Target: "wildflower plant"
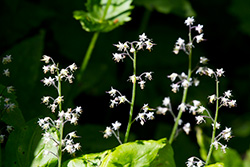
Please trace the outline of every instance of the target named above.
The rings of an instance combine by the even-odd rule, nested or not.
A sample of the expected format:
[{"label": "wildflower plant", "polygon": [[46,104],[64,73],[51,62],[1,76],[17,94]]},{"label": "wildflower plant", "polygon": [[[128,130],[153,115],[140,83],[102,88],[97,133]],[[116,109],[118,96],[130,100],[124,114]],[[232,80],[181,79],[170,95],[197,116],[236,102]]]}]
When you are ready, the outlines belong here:
[{"label": "wildflower plant", "polygon": [[[106,92],[113,98],[110,101],[110,108],[113,108],[118,105],[122,103],[126,103],[130,104],[130,107],[128,123],[124,141],[125,144],[128,140],[129,135],[132,123],[135,121],[140,121],[141,126],[142,125],[147,121],[145,120],[150,120],[154,119],[154,113],[149,111],[153,109],[150,109],[146,103],[138,114],[133,121],[134,107],[135,103],[136,91],[137,84],[139,85],[142,90],[143,88],[144,90],[146,81],[151,80],[152,80],[152,72],[143,72],[142,74],[138,75],[136,69],[137,57],[137,53],[141,50],[147,49],[147,50],[151,51],[153,46],[156,45],[151,41],[153,40],[149,39],[144,33],[140,35],[139,36],[139,41],[135,41],[129,42],[127,41],[123,43],[119,42],[118,43],[118,44],[113,45],[118,48],[119,53],[113,53],[113,57],[114,61],[118,63],[123,61],[124,59],[128,57],[133,63],[133,74],[129,77],[128,81],[132,83],[132,97],[130,101],[119,91],[111,86],[111,90]],[[113,134],[115,134],[114,131],[118,131],[119,129],[114,126],[114,125],[118,125],[118,121],[117,124],[113,124],[113,129],[109,127],[108,126],[104,132],[104,136],[105,138],[109,137]],[[116,135],[115,135],[117,139],[120,136]],[[119,128],[121,126],[120,122],[119,124]],[[117,140],[121,143],[119,138],[119,140]]]},{"label": "wildflower plant", "polygon": [[[158,107],[156,113],[164,115],[169,111],[174,119],[175,123],[173,128],[169,140],[170,145],[176,136],[177,136],[179,131],[178,126],[182,126],[183,131],[188,135],[191,129],[191,125],[189,122],[182,125],[183,123],[181,118],[183,112],[188,112],[195,116],[196,123],[198,124],[206,123],[207,118],[212,121],[212,134],[211,141],[208,153],[206,157],[205,162],[196,157],[190,157],[186,163],[187,167],[201,167],[208,164],[210,161],[211,155],[214,148],[217,150],[219,147],[225,154],[226,152],[227,145],[223,144],[220,141],[223,139],[227,141],[232,137],[231,128],[226,128],[217,134],[217,131],[222,127],[218,121],[218,117],[219,109],[224,106],[230,108],[236,106],[236,100],[231,99],[232,95],[232,91],[230,90],[224,92],[222,96],[219,93],[219,78],[223,77],[225,72],[223,68],[214,70],[206,66],[208,59],[204,57],[200,57],[200,61],[194,69],[192,69],[192,51],[194,47],[195,43],[199,43],[205,40],[203,37],[203,25],[198,24],[197,27],[193,25],[195,21],[193,17],[188,17],[184,22],[188,28],[188,41],[186,44],[184,39],[179,38],[175,44],[174,51],[173,49],[174,54],[179,54],[180,51],[183,51],[188,57],[189,62],[187,74],[183,72],[181,74],[173,73],[167,76],[172,82],[171,86],[172,92],[177,93],[183,87],[183,94],[181,103],[177,109],[179,111],[177,117],[174,113],[171,106],[170,97],[165,97],[163,101],[162,106]],[[188,91],[189,86],[197,86],[201,83],[197,78],[193,78],[192,75],[193,73],[201,75],[205,75],[212,78],[215,78],[215,94],[208,96],[209,103],[215,103],[216,107],[214,113],[213,113],[203,106],[199,100],[193,100],[190,102],[186,102]],[[192,38],[192,32],[193,30],[199,33]]]},{"label": "wildflower plant", "polygon": [[[38,122],[39,126],[43,129],[44,133],[43,134],[43,140],[46,144],[47,142],[52,141],[58,150],[55,153],[50,150],[45,150],[43,154],[53,154],[58,160],[58,167],[61,167],[62,161],[62,152],[68,152],[69,154],[73,154],[82,147],[81,146],[80,143],[76,143],[72,140],[75,138],[78,138],[76,131],[71,132],[64,136],[64,127],[67,122],[74,125],[77,125],[79,117],[82,112],[82,108],[79,106],[73,109],[71,108],[64,110],[63,109],[62,105],[64,101],[64,97],[61,89],[63,81],[67,81],[72,84],[74,78],[73,74],[77,68],[76,64],[74,63],[65,68],[60,69],[58,64],[56,64],[52,58],[48,56],[44,55],[41,61],[44,61],[46,65],[43,66],[43,70],[44,74],[49,73],[52,75],[48,77],[45,77],[42,81],[45,86],[51,86],[55,88],[58,94],[56,98],[49,96],[43,96],[41,100],[51,111],[53,113],[57,114],[57,118],[53,119],[49,117],[46,117],[41,119],[39,118]],[[51,132],[51,129],[54,129],[58,135],[56,138]]]},{"label": "wildflower plant", "polygon": [[[14,88],[11,84],[10,86],[2,85],[0,83],[0,121],[5,113],[9,114],[7,113],[13,112],[13,111],[16,107],[15,101],[13,98]],[[0,70],[2,70],[0,77],[4,79],[4,80],[8,80],[11,74],[9,68],[6,67],[6,65],[12,62],[12,57],[11,55],[7,55],[3,57],[1,62],[4,68]],[[14,130],[13,126],[9,125],[7,125],[3,123],[4,125],[5,126],[1,126],[0,131],[0,144],[4,142],[9,133]],[[2,122],[0,122],[1,123],[2,125]]]}]

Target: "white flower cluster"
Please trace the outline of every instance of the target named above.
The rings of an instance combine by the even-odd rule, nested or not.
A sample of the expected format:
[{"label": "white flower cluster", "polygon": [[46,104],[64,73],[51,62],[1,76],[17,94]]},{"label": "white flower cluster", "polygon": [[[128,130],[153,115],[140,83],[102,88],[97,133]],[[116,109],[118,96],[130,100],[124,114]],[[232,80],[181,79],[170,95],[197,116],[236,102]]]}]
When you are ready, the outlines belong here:
[{"label": "white flower cluster", "polygon": [[128,41],[124,43],[118,42],[118,44],[113,44],[119,49],[117,50],[123,52],[121,53],[113,53],[113,57],[114,61],[119,62],[126,58],[126,56],[129,56],[132,60],[132,56],[131,58],[130,53],[133,53],[140,50],[144,49],[145,46],[147,50],[151,51],[151,50],[153,46],[154,45],[151,40],[147,38],[147,37],[144,32],[142,35],[139,35],[139,41],[128,42]]},{"label": "white flower cluster", "polygon": [[[73,73],[77,68],[76,64],[74,63],[68,66],[67,68],[63,69],[59,69],[55,63],[52,58],[46,55],[45,54],[41,60],[42,61],[43,61],[47,64],[49,65],[43,65],[43,71],[45,75],[48,71],[49,72],[53,75],[56,75],[52,78],[51,76],[47,78],[45,78],[41,81],[44,83],[44,86],[49,86],[53,85],[56,89],[58,89],[56,85],[55,86],[55,81],[56,81],[64,79],[70,83],[72,83],[74,78]],[[52,62],[52,64],[48,64],[48,63]]]},{"label": "white flower cluster", "polygon": [[117,121],[114,123],[112,123],[112,127],[108,127],[110,126],[106,127],[106,128],[104,132],[104,136],[102,137],[107,138],[108,138],[112,136],[112,134],[114,135],[120,144],[122,144],[121,140],[120,139],[119,130],[121,126],[121,123]]},{"label": "white flower cluster", "polygon": [[[13,126],[7,125],[6,127],[6,131],[8,134],[12,132],[14,130]],[[1,133],[3,132],[1,131],[4,129],[0,129],[2,130],[0,131],[1,132],[0,137],[0,144],[4,142],[6,135]]]},{"label": "white flower cluster", "polygon": [[[221,96],[217,99],[219,100],[220,100],[220,107],[224,106],[227,107],[232,108],[230,107],[235,107],[236,105],[236,100],[232,100],[230,99],[232,96],[231,92],[233,91],[230,90],[226,90],[228,91],[225,91],[223,95],[225,96]],[[211,103],[212,103],[217,100],[216,95],[214,94],[209,96],[208,96],[210,104]]]},{"label": "white flower cluster", "polygon": [[194,81],[192,78],[188,79],[188,77],[183,71],[180,75],[176,73],[171,73],[173,74],[166,76],[169,78],[171,78],[169,79],[173,82],[176,80],[177,77],[179,80],[181,80],[176,83],[172,83],[170,86],[171,86],[172,90],[172,92],[176,93],[177,91],[178,93],[179,89],[180,86],[184,88],[185,89],[186,89],[190,86],[192,85],[197,86],[198,86],[200,82],[199,80],[195,78]]},{"label": "white flower cluster", "polygon": [[205,163],[203,161],[196,157],[190,157],[186,163],[187,167],[201,167],[205,165]]},{"label": "white flower cluster", "polygon": [[[64,100],[64,96],[61,96],[59,92],[61,92],[59,85],[60,85],[63,78],[71,83],[73,78],[73,73],[77,68],[74,62],[72,65],[71,65],[64,69],[59,69],[51,57],[44,55],[42,60],[47,64],[51,61],[53,63],[42,67],[45,74],[49,71],[54,77],[49,76],[48,78],[44,78],[42,81],[44,84],[44,86],[49,86],[53,85],[57,90],[59,95],[56,99],[50,96],[45,96],[41,98],[42,102],[51,109],[52,113],[57,113],[57,119],[53,120],[52,118],[48,117],[41,119],[39,118],[38,122],[39,126],[46,132],[42,135],[45,143],[52,141],[57,147],[61,146],[61,151],[66,151],[71,154],[76,153],[74,152],[81,148],[80,143],[74,143],[72,139],[78,137],[75,131],[68,133],[62,141],[60,141],[53,137],[50,132],[49,132],[51,128],[55,128],[60,136],[61,130],[68,121],[71,124],[77,125],[79,117],[82,112],[82,108],[79,106],[73,109],[69,107],[65,112],[61,107]],[[58,155],[47,150],[43,153],[46,154],[51,153],[57,156]],[[56,82],[57,80],[57,86]]]},{"label": "white flower cluster", "polygon": [[154,112],[148,112],[153,110],[155,110],[151,108],[147,105],[149,104],[144,104],[144,105],[141,110],[144,112],[139,112],[136,118],[134,119],[137,121],[139,120],[141,125],[145,125],[143,124],[147,121],[145,120],[153,120],[154,118]]},{"label": "white flower cluster", "polygon": [[190,50],[193,46],[193,42],[195,39],[197,43],[199,43],[205,40],[203,38],[204,34],[202,33],[203,31],[203,25],[198,24],[197,26],[192,26],[194,22],[195,21],[193,17],[188,17],[185,21],[184,23],[189,27],[189,32],[191,37],[191,30],[194,29],[196,30],[194,31],[197,31],[199,35],[197,35],[190,41],[186,44],[185,45],[185,40],[179,37],[175,45],[173,52],[176,54],[178,54],[180,50],[182,50],[187,54],[189,54]]},{"label": "white flower cluster", "polygon": [[[11,55],[6,55],[6,56],[2,58],[2,64],[5,65],[11,62],[12,62],[12,60]],[[8,68],[7,69],[3,69],[3,73],[2,74],[7,77],[10,77],[10,72]]]},{"label": "white flower cluster", "polygon": [[[137,76],[133,75],[129,77],[129,81],[133,82],[131,83],[136,83],[137,79],[139,81],[138,84],[139,84],[141,89],[144,89],[145,87],[146,80],[150,80],[151,82],[152,78],[152,73],[154,72],[143,72],[141,75]],[[145,79],[143,81],[143,75]]]},{"label": "white flower cluster", "polygon": [[216,136],[214,142],[211,144],[215,147],[216,151],[220,145],[221,150],[225,153],[226,153],[226,151],[227,145],[224,145],[220,142],[218,142],[222,139],[226,140],[228,142],[230,138],[231,140],[232,136],[231,128],[227,128],[227,126],[225,129]]},{"label": "white flower cluster", "polygon": [[111,86],[111,90],[106,92],[113,98],[115,98],[110,100],[111,104],[110,103],[110,108],[115,108],[113,107],[119,104],[127,102],[130,103],[127,99],[126,96],[123,95],[117,90],[112,87]]}]

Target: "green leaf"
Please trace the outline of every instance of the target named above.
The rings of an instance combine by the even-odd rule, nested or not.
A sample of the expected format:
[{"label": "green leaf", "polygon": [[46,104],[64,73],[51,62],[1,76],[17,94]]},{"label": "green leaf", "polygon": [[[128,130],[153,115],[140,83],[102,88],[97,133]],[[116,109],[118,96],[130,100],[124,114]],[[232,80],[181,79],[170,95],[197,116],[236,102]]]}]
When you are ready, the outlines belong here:
[{"label": "green leaf", "polygon": [[219,149],[218,150],[214,150],[213,152],[213,156],[216,162],[220,162],[224,163],[224,167],[241,167],[243,166],[242,161],[240,156],[237,152],[237,151],[231,148],[227,148],[229,149],[226,149],[226,153],[225,153]]},{"label": "green leaf", "polygon": [[95,153],[83,155],[82,157],[75,158],[71,160],[67,161],[64,164],[63,162],[63,167],[95,167],[99,166],[105,157],[106,156],[112,151],[108,150],[100,153]]},{"label": "green leaf", "polygon": [[[2,158],[6,160],[2,163],[4,163],[4,167],[37,167],[39,163],[39,167],[46,166],[47,162],[44,162],[48,159],[50,159],[49,163],[51,163],[55,161],[55,157],[49,154],[48,157],[42,155],[42,150],[44,149],[51,148],[52,143],[44,144],[42,142],[41,137],[41,133],[42,133],[41,129],[37,124],[37,119],[30,121],[24,126],[18,129],[15,129],[10,135],[6,144],[5,151],[3,154],[5,156]],[[52,167],[52,165],[49,166]]]},{"label": "green leaf", "polygon": [[86,4],[87,10],[87,12],[83,11],[75,11],[73,15],[75,19],[80,21],[82,27],[85,31],[92,32],[98,31],[99,32],[106,32],[110,31],[127,22],[131,20],[129,16],[133,7],[131,6],[132,0],[88,0]]},{"label": "green leaf", "polygon": [[203,135],[203,132],[201,128],[197,127],[196,130],[196,132],[197,142],[200,147],[200,154],[201,158],[205,161],[206,160],[209,148],[210,144],[209,146],[210,139],[206,136]]},{"label": "green leaf", "polygon": [[224,164],[222,163],[215,163],[217,164],[212,164],[204,167],[224,167]]},{"label": "green leaf", "polygon": [[100,167],[133,167],[149,166],[152,167],[158,166],[158,167],[162,166],[167,167],[175,167],[175,164],[173,156],[173,151],[171,145],[169,144],[168,143],[166,139],[162,139],[157,141],[152,140],[146,141],[137,141],[129,143],[124,144],[117,147],[107,156],[105,158],[103,162]]},{"label": "green leaf", "polygon": [[142,5],[151,10],[154,9],[161,13],[167,14],[172,13],[177,14],[177,15],[185,17],[190,16],[194,16],[195,14],[194,10],[193,10],[191,5],[188,0],[134,0],[135,4],[140,5]]},{"label": "green leaf", "polygon": [[250,165],[250,149],[246,152],[246,156],[243,162],[243,167],[249,167]]}]

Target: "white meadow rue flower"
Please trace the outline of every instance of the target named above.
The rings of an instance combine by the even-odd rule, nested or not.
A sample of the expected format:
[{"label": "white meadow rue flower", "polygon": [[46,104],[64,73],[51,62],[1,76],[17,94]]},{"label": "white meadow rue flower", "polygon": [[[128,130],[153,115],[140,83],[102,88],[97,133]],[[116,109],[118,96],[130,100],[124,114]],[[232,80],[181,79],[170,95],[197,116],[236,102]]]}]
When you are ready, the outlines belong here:
[{"label": "white meadow rue flower", "polygon": [[199,25],[195,27],[195,30],[200,34],[203,30],[202,31],[203,25],[197,24]]},{"label": "white meadow rue flower", "polygon": [[224,76],[223,75],[225,71],[224,72],[223,68],[219,69],[217,69],[216,73],[218,77]]},{"label": "white meadow rue flower", "polygon": [[191,132],[190,123],[186,123],[183,127],[184,132],[188,135],[189,135],[190,130]]},{"label": "white meadow rue flower", "polygon": [[11,93],[14,92],[14,87],[13,86],[9,86],[5,89],[7,89],[7,93]]},{"label": "white meadow rue flower", "polygon": [[152,75],[150,75],[154,72],[147,72],[146,71],[145,76],[148,80],[152,80]]},{"label": "white meadow rue flower", "polygon": [[228,141],[231,137],[232,139],[231,132],[231,128],[227,128],[226,126],[225,130],[224,130],[221,132],[224,139]]},{"label": "white meadow rue flower", "polygon": [[229,90],[225,92],[224,91],[224,96],[228,98],[230,98],[232,96],[231,92],[233,91]]},{"label": "white meadow rue flower", "polygon": [[47,64],[48,64],[50,59],[52,58],[46,55],[43,55],[43,58],[40,60],[43,61]]},{"label": "white meadow rue flower", "polygon": [[188,17],[185,21],[184,23],[188,26],[193,25],[194,21],[195,21],[193,17],[192,15],[192,17]]},{"label": "white meadow rue flower", "polygon": [[147,115],[146,116],[148,120],[153,120],[154,118],[154,112],[149,112],[145,114]]},{"label": "white meadow rue flower", "polygon": [[200,63],[203,64],[207,64],[208,60],[206,57],[200,57]]},{"label": "white meadow rue flower", "polygon": [[113,57],[114,61],[119,62],[125,58],[122,54],[117,53],[113,53]]},{"label": "white meadow rue flower", "polygon": [[228,104],[229,108],[237,106],[236,105],[236,100],[231,100],[227,102],[229,103]]},{"label": "white meadow rue flower", "polygon": [[171,73],[173,74],[166,76],[171,79],[171,80],[173,83],[178,75],[177,73]]},{"label": "white meadow rue flower", "polygon": [[54,79],[50,77],[49,78],[45,78],[41,81],[44,83],[44,86],[49,86],[54,85]]},{"label": "white meadow rue flower", "polygon": [[48,71],[50,71],[50,65],[45,66],[45,64],[42,68],[45,75]]},{"label": "white meadow rue flower", "polygon": [[69,67],[71,72],[75,72],[73,71],[77,70],[77,67],[75,63],[72,64],[67,67]]},{"label": "white meadow rue flower", "polygon": [[114,47],[115,45],[118,49],[118,51],[122,51],[124,48],[124,46],[119,40],[118,44],[114,44]]},{"label": "white meadow rue flower", "polygon": [[142,80],[139,82],[137,83],[139,84],[141,89],[144,89],[145,85],[146,82],[143,80]]},{"label": "white meadow rue flower", "polygon": [[207,67],[206,72],[209,77],[213,77],[211,76],[215,73],[214,72],[212,69],[208,68]]},{"label": "white meadow rue flower", "polygon": [[163,101],[163,105],[167,107],[168,106],[170,105],[170,97],[165,97]]},{"label": "white meadow rue flower", "polygon": [[156,114],[160,114],[165,115],[168,110],[168,108],[164,107],[157,107]]},{"label": "white meadow rue flower", "polygon": [[197,120],[197,124],[199,124],[203,122],[205,122],[204,117],[202,116],[196,116],[195,119]]},{"label": "white meadow rue flower", "polygon": [[140,120],[140,124],[143,125],[144,125],[145,121],[146,123],[145,116],[147,114],[143,113],[139,113],[137,117],[136,116],[136,121],[139,120]]},{"label": "white meadow rue flower", "polygon": [[121,125],[121,123],[117,121],[114,123],[112,123],[113,129],[115,130],[119,130]]},{"label": "white meadow rue flower", "polygon": [[186,109],[186,104],[185,103],[181,103],[178,107],[177,109],[182,111],[183,113]]},{"label": "white meadow rue flower", "polygon": [[187,80],[185,79],[183,80],[181,86],[182,84],[182,88],[183,86],[185,90],[186,89],[190,86],[190,82]]},{"label": "white meadow rue flower", "polygon": [[[220,129],[220,123],[216,122],[216,129]],[[212,123],[212,127],[214,127],[214,123]]]},{"label": "white meadow rue flower", "polygon": [[149,40],[148,40],[145,42],[146,46],[146,50],[147,48],[150,52],[151,51],[151,47],[152,48],[154,44]]},{"label": "white meadow rue flower", "polygon": [[110,108],[115,108],[113,107],[119,103],[115,100],[117,99],[113,99],[113,101],[111,98],[110,103],[111,101]]},{"label": "white meadow rue flower", "polygon": [[7,56],[3,57],[2,62],[2,64],[6,64],[11,62],[12,60],[11,55],[5,55]]},{"label": "white meadow rue flower", "polygon": [[115,97],[117,90],[115,88],[114,90],[112,86],[111,89],[111,90],[106,93],[110,94],[110,96]]},{"label": "white meadow rue flower", "polygon": [[208,96],[210,104],[211,103],[213,103],[216,99],[216,95],[214,94],[209,96]]},{"label": "white meadow rue flower", "polygon": [[3,75],[7,77],[10,77],[10,73],[9,69],[4,69],[3,71]]},{"label": "white meadow rue flower", "polygon": [[107,138],[112,136],[112,131],[111,127],[106,127],[106,130],[104,132],[104,138]]},{"label": "white meadow rue flower", "polygon": [[139,35],[139,39],[140,41],[144,41],[148,38],[147,37],[144,32],[143,34]]},{"label": "white meadow rue flower", "polygon": [[11,131],[13,131],[14,127],[13,129],[13,126],[7,125],[6,130],[9,134]]},{"label": "white meadow rue flower", "polygon": [[203,36],[205,34],[199,34],[201,35],[197,35],[195,38],[197,43],[199,43],[203,41],[204,41]]},{"label": "white meadow rue flower", "polygon": [[129,77],[129,82],[130,80],[133,84],[136,83],[137,77],[134,75],[130,76]]},{"label": "white meadow rue flower", "polygon": [[227,145],[223,145],[222,144],[221,149],[225,154],[226,152]]},{"label": "white meadow rue flower", "polygon": [[50,97],[51,96],[45,96],[41,98],[43,104],[44,103],[46,105],[48,105]]},{"label": "white meadow rue flower", "polygon": [[60,103],[64,101],[63,97],[65,96],[59,96],[55,99],[54,103],[60,104]]},{"label": "white meadow rue flower", "polygon": [[180,86],[178,84],[174,84],[174,83],[170,85],[172,88],[172,92],[176,93],[179,89]]}]

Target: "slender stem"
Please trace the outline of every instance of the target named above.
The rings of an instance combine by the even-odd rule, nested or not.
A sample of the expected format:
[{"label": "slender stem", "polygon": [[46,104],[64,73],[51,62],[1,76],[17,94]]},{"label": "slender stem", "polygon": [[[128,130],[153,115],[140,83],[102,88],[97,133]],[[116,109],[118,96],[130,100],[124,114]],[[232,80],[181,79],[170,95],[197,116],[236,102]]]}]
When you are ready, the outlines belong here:
[{"label": "slender stem", "polygon": [[[176,135],[177,130],[178,128],[178,124],[181,118],[183,112],[181,108],[178,113],[177,118],[175,121],[174,127],[173,127],[169,140],[169,142],[171,145]],[[187,79],[190,83],[190,80],[192,72],[192,47],[190,47],[189,53],[188,58],[189,56],[188,74],[188,77]],[[186,88],[184,88],[182,99],[182,103],[185,104],[186,102],[187,95],[188,91],[188,87]],[[191,43],[191,29],[189,29],[189,40]]]},{"label": "slender stem", "polygon": [[99,32],[96,32],[94,33],[88,48],[84,58],[82,64],[80,68],[80,70],[77,76],[77,81],[79,82],[82,78],[84,72],[87,66],[92,53],[94,48],[99,35]]},{"label": "slender stem", "polygon": [[216,125],[218,116],[219,106],[219,82],[217,78],[216,79],[216,98],[217,96],[216,101],[216,108],[215,117],[213,123],[214,127],[213,125],[213,129],[211,143],[210,147],[207,157],[205,166],[206,165],[208,165],[213,149],[214,146],[213,145],[215,139],[216,131]]},{"label": "slender stem", "polygon": [[[132,120],[134,105],[135,100],[136,88],[136,79],[133,83],[132,93],[132,97],[130,107],[129,119],[126,132],[124,142],[125,144],[128,140],[129,135],[131,126],[132,124]],[[133,65],[133,75],[136,76],[136,51],[134,52]]]}]

